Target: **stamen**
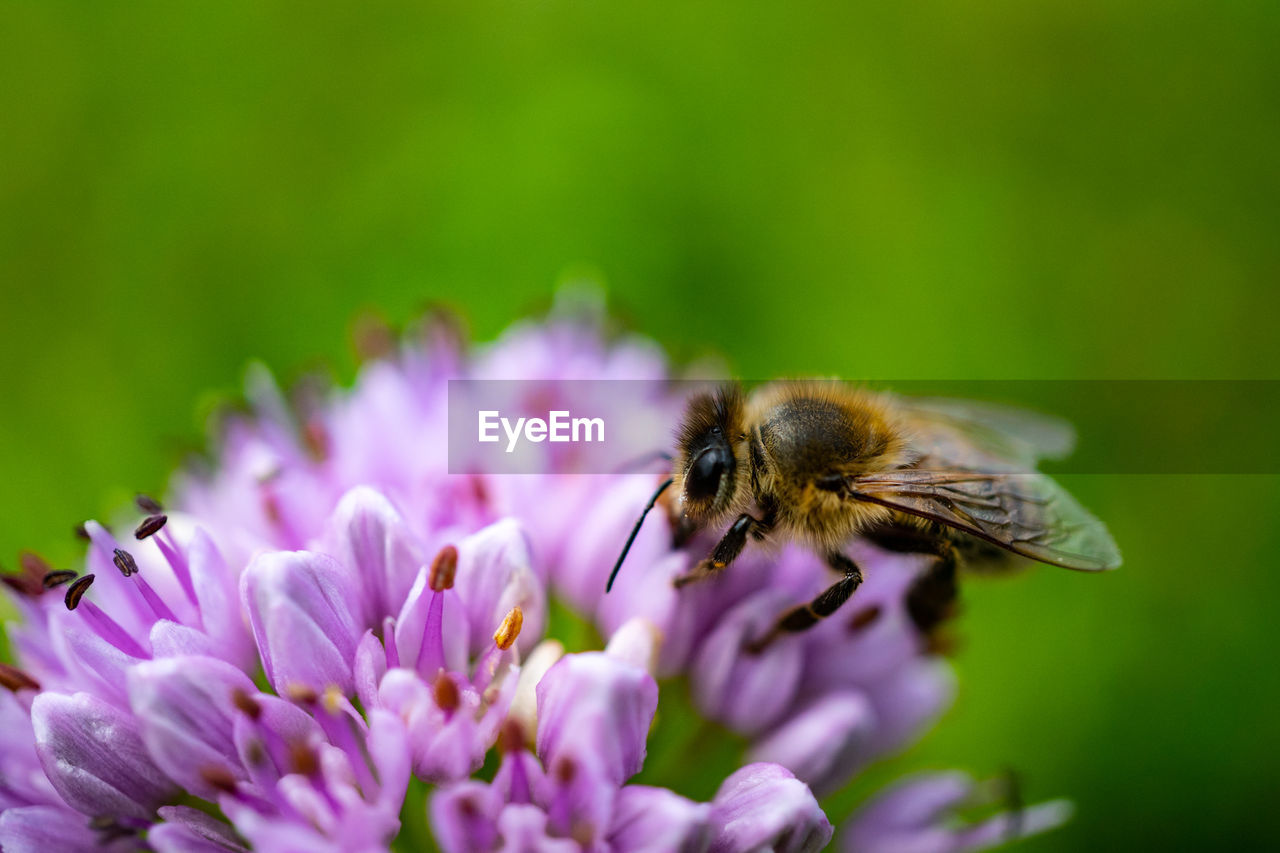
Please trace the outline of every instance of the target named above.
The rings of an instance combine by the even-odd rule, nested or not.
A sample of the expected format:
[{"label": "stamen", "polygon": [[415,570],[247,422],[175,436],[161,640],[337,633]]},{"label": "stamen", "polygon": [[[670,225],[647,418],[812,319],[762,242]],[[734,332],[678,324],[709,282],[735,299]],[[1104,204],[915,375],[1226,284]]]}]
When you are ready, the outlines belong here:
[{"label": "stamen", "polygon": [[6,575],[0,580],[18,594],[29,597],[38,597],[44,590],[43,579],[49,569],[48,564],[37,555],[31,552],[23,552],[19,558],[20,570],[15,574]]},{"label": "stamen", "polygon": [[246,763],[252,768],[264,768],[270,758],[266,748],[262,742],[257,740],[251,740],[247,742],[245,752]]},{"label": "stamen", "polygon": [[36,680],[23,671],[13,666],[0,662],[0,685],[15,693],[19,690],[25,689],[40,690],[40,685]]},{"label": "stamen", "polygon": [[482,507],[488,506],[489,500],[489,491],[482,476],[478,474],[470,476],[470,481],[472,496],[476,504]]},{"label": "stamen", "polygon": [[[84,523],[94,545],[89,556],[89,566],[96,571],[107,571],[105,561],[110,561],[125,579],[138,573],[138,567],[131,553],[123,550],[111,532],[98,522],[91,520]],[[148,625],[156,620],[158,616],[155,606],[144,596],[125,594],[124,603],[133,613],[138,624]],[[108,575],[102,582],[117,589],[120,582]]]},{"label": "stamen", "polygon": [[517,720],[506,718],[499,733],[498,747],[503,757],[503,763],[510,762],[509,786],[510,788],[508,798],[510,802],[520,804],[529,803],[532,799],[531,787],[525,765],[525,746],[526,742],[523,729]]},{"label": "stamen", "polygon": [[456,547],[452,545],[446,545],[436,556],[431,565],[428,577],[430,589],[435,592],[442,592],[453,587],[458,560],[458,552]]},{"label": "stamen", "polygon": [[335,685],[330,685],[325,690],[323,696],[323,704],[326,711],[331,714],[339,714],[343,709],[343,701],[345,698],[340,688]]},{"label": "stamen", "polygon": [[163,508],[160,503],[153,498],[145,494],[140,493],[135,496],[135,503],[141,511],[154,515],[163,513]]},{"label": "stamen", "polygon": [[596,834],[596,832],[592,824],[586,820],[576,820],[572,826],[569,836],[571,838],[584,848],[590,847]]},{"label": "stamen", "polygon": [[373,762],[367,747],[368,728],[363,718],[337,686],[332,684],[325,692],[323,699],[323,708],[326,713],[312,713],[314,717],[333,745],[344,751],[349,758],[359,788],[366,796],[377,790],[377,782],[371,769]]},{"label": "stamen", "polygon": [[153,535],[163,528],[167,521],[167,516],[163,514],[150,515],[140,523],[135,530],[135,538],[140,541],[145,539]]},{"label": "stamen", "polygon": [[460,706],[460,694],[457,686],[451,677],[442,672],[433,684],[433,697],[436,705],[447,714],[451,714]]},{"label": "stamen", "polygon": [[849,633],[856,633],[865,629],[875,622],[881,616],[882,608],[878,605],[871,605],[871,606],[861,609],[854,613],[848,624],[848,629]]},{"label": "stamen", "polygon": [[[150,659],[150,654],[122,626],[91,601],[86,600],[81,603],[80,611],[86,621],[100,637],[128,655],[142,659]],[[89,574],[86,578],[94,577]]]},{"label": "stamen", "polygon": [[266,788],[275,783],[265,775],[270,771],[278,776],[286,772],[289,765],[289,751],[281,735],[268,725],[262,725],[263,708],[260,701],[241,688],[235,688],[230,692],[234,706],[250,720],[253,725],[254,736],[247,740],[246,762],[250,771],[250,781]]},{"label": "stamen", "polygon": [[200,769],[199,774],[201,778],[205,783],[218,790],[230,794],[236,794],[237,780],[232,772],[228,768],[218,765],[208,765]]},{"label": "stamen", "polygon": [[251,719],[255,721],[259,719],[262,713],[261,705],[246,692],[240,688],[235,688],[232,692],[232,698],[234,706]]},{"label": "stamen", "polygon": [[388,669],[398,668],[400,664],[398,648],[395,638],[395,629],[396,621],[394,617],[384,617],[382,635],[385,652],[386,664]]},{"label": "stamen", "polygon": [[91,538],[84,524],[80,523],[73,528],[73,532],[76,537],[84,540],[89,541]]},{"label": "stamen", "polygon": [[138,574],[134,582],[155,619],[163,619],[175,622],[179,622],[177,617],[148,583]]},{"label": "stamen", "polygon": [[273,493],[267,490],[264,485],[262,492],[262,510],[268,522],[273,526],[282,527],[282,514],[278,503]]},{"label": "stamen", "polygon": [[94,581],[95,575],[91,573],[83,576],[72,582],[65,594],[64,603],[68,610],[74,611],[80,603],[82,597]]},{"label": "stamen", "polygon": [[317,702],[319,698],[315,690],[309,686],[304,684],[296,683],[287,686],[285,692],[286,696],[292,701],[298,704],[311,705]]},{"label": "stamen", "polygon": [[576,763],[571,759],[566,757],[557,762],[554,768],[554,776],[557,782],[563,785],[568,785],[575,779],[578,769]]},{"label": "stamen", "polygon": [[42,577],[51,570],[51,566],[44,558],[32,551],[23,551],[19,559],[23,572]]},{"label": "stamen", "polygon": [[304,741],[294,741],[289,744],[289,760],[292,771],[307,776],[312,776],[319,772],[319,756]]},{"label": "stamen", "polygon": [[383,318],[371,313],[364,313],[356,319],[351,332],[352,340],[357,356],[362,362],[386,358],[394,354],[396,346],[396,335],[394,330]]},{"label": "stamen", "polygon": [[523,615],[520,606],[515,606],[507,614],[493,636],[495,645],[489,647],[476,664],[473,677],[473,684],[477,690],[484,690],[486,699],[495,691],[496,686],[492,683],[504,658],[504,653],[512,647],[519,635],[523,624]]},{"label": "stamen", "polygon": [[302,548],[308,537],[299,532],[292,518],[287,515],[279,497],[277,484],[281,471],[277,469],[259,479],[258,488],[261,510],[268,523],[278,531],[281,544],[286,547],[295,548]]},{"label": "stamen", "polygon": [[47,573],[42,580],[42,585],[44,589],[51,589],[75,579],[79,574],[72,570],[55,570]]},{"label": "stamen", "polygon": [[114,548],[112,560],[114,564],[126,578],[131,576],[139,571],[136,562],[130,553],[119,548]]},{"label": "stamen", "polygon": [[170,566],[191,603],[199,607],[199,602],[186,556],[178,547],[171,534],[171,530],[166,529],[153,540]]},{"label": "stamen", "polygon": [[522,609],[518,606],[514,606],[508,613],[493,636],[498,649],[505,650],[509,649],[518,637],[522,627],[523,621]]},{"label": "stamen", "polygon": [[504,721],[500,730],[497,744],[500,752],[505,755],[521,751],[525,745],[526,741],[524,730],[519,721],[508,717]]},{"label": "stamen", "polygon": [[443,613],[444,597],[442,593],[436,592],[431,596],[417,660],[417,671],[430,677],[445,665],[443,638]]},{"label": "stamen", "polygon": [[315,462],[322,462],[328,458],[330,450],[330,440],[329,435],[323,423],[318,420],[310,420],[304,426],[302,432],[303,443],[308,453]]}]

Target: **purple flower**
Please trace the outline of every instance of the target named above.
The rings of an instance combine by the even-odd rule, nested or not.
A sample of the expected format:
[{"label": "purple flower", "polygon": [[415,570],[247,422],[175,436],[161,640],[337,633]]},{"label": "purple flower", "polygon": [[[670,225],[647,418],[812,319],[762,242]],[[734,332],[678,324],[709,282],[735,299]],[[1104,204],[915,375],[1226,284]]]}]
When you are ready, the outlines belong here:
[{"label": "purple flower", "polygon": [[131,818],[146,819],[175,792],[175,787],[160,771],[144,745],[139,720],[130,713],[87,693],[70,695],[45,692],[36,697],[32,705],[31,716],[37,753],[50,783],[68,805],[89,815],[111,814]]},{"label": "purple flower", "polygon": [[329,556],[307,552],[267,552],[257,557],[245,570],[241,578],[241,593],[262,658],[268,680],[282,693],[294,686],[307,686],[319,691],[332,683],[348,693],[352,687],[352,662],[359,637],[360,587],[355,577]]},{"label": "purple flower", "polygon": [[932,853],[937,850],[958,853],[984,849],[1051,829],[1064,823],[1071,815],[1071,804],[1061,800],[1046,802],[1021,811],[1007,811],[975,823],[956,823],[953,812],[963,807],[980,805],[994,797],[981,791],[979,785],[963,773],[951,772],[922,775],[905,780],[879,795],[856,815],[844,832],[843,850],[861,853]]},{"label": "purple flower", "polygon": [[431,812],[445,851],[520,849],[704,850],[712,835],[712,809],[662,789],[624,785],[643,765],[646,738],[658,704],[658,685],[642,667],[613,653],[588,652],[563,656],[536,681],[536,754],[529,751],[521,724],[512,719],[503,737],[503,761],[492,784],[466,782],[444,790],[433,799]]},{"label": "purple flower", "polygon": [[807,786],[782,767],[774,764],[760,763],[745,766],[728,778],[717,793],[712,811],[712,821],[715,834],[711,849],[715,853],[731,853],[735,851],[772,850],[782,853],[800,853],[822,849],[831,838],[832,828]]},{"label": "purple flower", "polygon": [[[904,595],[921,562],[854,544],[867,580],[849,606],[806,635],[784,637],[757,655],[744,649],[783,608],[811,597],[831,580],[824,564],[803,549],[751,550],[719,577],[678,591],[670,582],[708,552],[711,532],[677,544],[666,512],[655,512],[639,534],[613,594],[601,595],[609,568],[657,477],[647,474],[583,477],[553,473],[564,451],[549,451],[535,475],[448,474],[449,379],[666,379],[668,370],[657,346],[636,337],[607,342],[595,323],[557,313],[545,323],[520,323],[491,346],[467,354],[452,330],[435,318],[391,356],[367,363],[353,390],[288,400],[263,367],[252,367],[245,386],[252,413],[223,420],[211,465],[178,475],[170,509],[140,498],[144,517],[131,538],[90,520],[83,567],[60,572],[25,554],[20,574],[4,578],[23,620],[9,628],[17,663],[0,672],[0,847],[9,850],[153,849],[157,851],[381,851],[424,819],[445,851],[812,851],[829,843],[833,827],[816,800],[917,738],[951,701],[954,677],[905,615]],[[1051,803],[958,828],[946,818],[981,792],[962,776],[909,781],[865,805],[842,834],[857,849],[969,850],[1065,820],[1064,805]],[[636,429],[660,444],[683,401],[654,382],[635,394],[647,420]],[[704,739],[739,748],[733,765],[705,768],[686,759]],[[575,406],[580,390],[570,383],[548,386],[558,405]],[[684,777],[714,775],[702,798],[685,796]],[[594,629],[605,640],[603,651],[583,641]]]}]

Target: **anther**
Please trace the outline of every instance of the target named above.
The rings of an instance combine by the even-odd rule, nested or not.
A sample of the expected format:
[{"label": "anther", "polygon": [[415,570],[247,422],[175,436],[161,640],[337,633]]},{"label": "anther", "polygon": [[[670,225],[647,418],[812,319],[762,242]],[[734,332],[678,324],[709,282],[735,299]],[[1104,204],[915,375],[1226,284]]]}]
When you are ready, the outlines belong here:
[{"label": "anther", "polygon": [[449,714],[460,706],[460,695],[456,683],[446,673],[441,673],[433,685],[433,696],[436,706]]},{"label": "anther", "polygon": [[91,573],[78,578],[69,585],[66,592],[64,600],[66,606],[68,610],[75,610],[84,594],[92,584],[96,576]]},{"label": "anther", "polygon": [[289,744],[289,754],[290,762],[293,772],[308,776],[316,774],[319,770],[319,759],[316,753],[304,741],[294,741]]},{"label": "anther", "polygon": [[493,636],[498,649],[508,650],[518,637],[522,627],[523,619],[522,611],[519,606],[515,606],[508,613]]},{"label": "anther", "polygon": [[878,605],[871,605],[871,606],[861,609],[854,613],[848,624],[848,631],[851,633],[856,633],[865,629],[875,622],[881,616],[882,608]]},{"label": "anther", "polygon": [[40,685],[36,680],[22,670],[7,664],[0,663],[0,686],[14,692],[23,689],[40,690]]},{"label": "anther", "polygon": [[153,498],[145,494],[139,493],[135,498],[135,505],[142,511],[153,515],[163,513],[163,508],[160,503]]},{"label": "anther", "polygon": [[311,420],[306,423],[302,430],[302,437],[305,448],[315,461],[322,462],[329,456],[330,448],[330,442],[329,435],[323,423],[317,420]]},{"label": "anther", "polygon": [[232,692],[232,698],[234,706],[251,719],[256,721],[261,716],[262,710],[261,705],[246,692],[240,688],[235,688]]},{"label": "anther", "polygon": [[113,563],[121,572],[123,576],[128,577],[139,572],[136,562],[130,553],[118,548],[113,551]]},{"label": "anther", "polygon": [[449,589],[453,586],[458,560],[458,552],[456,547],[452,545],[446,545],[435,557],[430,568],[428,578],[430,589],[435,592],[442,592]]},{"label": "anther", "polygon": [[89,541],[91,538],[84,524],[80,523],[73,528],[73,532],[76,537],[84,540]]},{"label": "anther", "polygon": [[336,685],[330,685],[325,688],[322,698],[324,707],[328,713],[336,715],[342,710],[342,702],[345,697],[341,689]]},{"label": "anther", "polygon": [[319,697],[314,689],[307,685],[298,683],[287,685],[285,692],[287,697],[295,703],[308,705],[316,703]]},{"label": "anther", "polygon": [[140,541],[145,539],[153,535],[163,528],[167,521],[167,516],[163,514],[154,514],[149,516],[140,523],[135,530],[135,538]]},{"label": "anther", "polygon": [[0,579],[5,585],[22,595],[30,597],[38,597],[45,589],[42,582],[49,568],[48,564],[32,552],[24,552],[20,557],[20,569],[18,573],[6,575]]},{"label": "anther", "polygon": [[235,794],[237,786],[237,781],[234,775],[228,768],[217,765],[208,765],[200,769],[199,774],[204,782],[214,788],[225,793]]},{"label": "anther", "polygon": [[245,757],[246,763],[254,767],[261,767],[265,766],[269,758],[266,748],[261,741],[255,740],[249,740],[245,747]]},{"label": "anther", "polygon": [[33,576],[42,577],[51,570],[51,566],[44,558],[32,551],[25,551],[21,553],[19,560],[22,571]]},{"label": "anther", "polygon": [[72,570],[54,570],[45,574],[42,580],[42,585],[44,589],[51,589],[58,586],[73,580],[78,576],[78,573]]},{"label": "anther", "polygon": [[564,785],[568,785],[573,781],[577,774],[578,769],[576,763],[571,759],[567,758],[563,758],[555,764],[554,775],[557,782]]},{"label": "anther", "polygon": [[524,748],[526,741],[523,728],[517,720],[510,718],[504,720],[500,730],[497,744],[501,754],[510,754],[519,751]]},{"label": "anther", "polygon": [[395,331],[384,319],[374,314],[367,313],[357,317],[352,329],[352,342],[358,358],[362,361],[370,361],[389,357],[394,353],[396,345]]}]

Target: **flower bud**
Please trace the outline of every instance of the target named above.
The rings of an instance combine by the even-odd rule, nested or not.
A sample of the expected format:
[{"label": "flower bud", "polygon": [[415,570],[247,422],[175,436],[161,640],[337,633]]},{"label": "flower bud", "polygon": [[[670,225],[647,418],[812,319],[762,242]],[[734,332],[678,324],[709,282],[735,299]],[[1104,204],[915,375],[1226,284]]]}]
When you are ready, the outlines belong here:
[{"label": "flower bud", "polygon": [[293,684],[304,684],[318,691],[335,684],[346,693],[353,688],[352,662],[360,635],[358,619],[361,597],[346,572],[329,557],[311,552],[271,552],[260,555],[247,567],[241,580],[241,593],[263,661],[267,678],[280,693]]}]

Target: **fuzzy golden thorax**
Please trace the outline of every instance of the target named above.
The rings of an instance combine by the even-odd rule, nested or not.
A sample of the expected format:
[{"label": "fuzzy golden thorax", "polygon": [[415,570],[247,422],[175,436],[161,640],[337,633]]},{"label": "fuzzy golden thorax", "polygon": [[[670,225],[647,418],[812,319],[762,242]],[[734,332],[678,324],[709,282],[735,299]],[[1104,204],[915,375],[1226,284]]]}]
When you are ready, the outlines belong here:
[{"label": "fuzzy golden thorax", "polygon": [[910,462],[909,440],[892,403],[884,396],[835,382],[795,381],[766,384],[752,394],[746,411],[755,502],[775,509],[779,533],[800,538],[827,552],[843,546],[854,533],[886,519],[890,513],[882,507],[851,501],[830,484],[842,478],[899,467]]}]

